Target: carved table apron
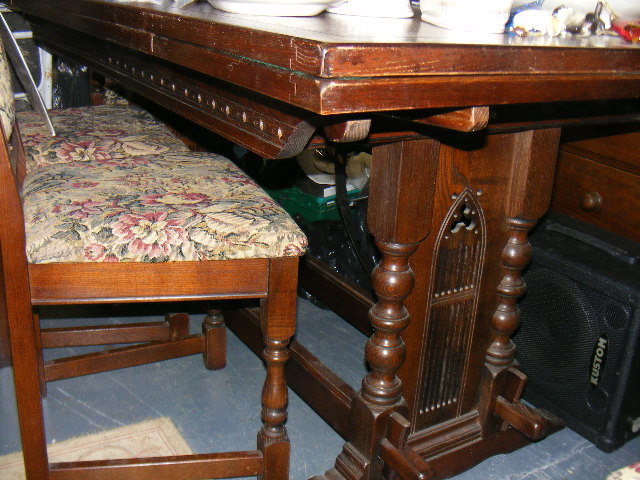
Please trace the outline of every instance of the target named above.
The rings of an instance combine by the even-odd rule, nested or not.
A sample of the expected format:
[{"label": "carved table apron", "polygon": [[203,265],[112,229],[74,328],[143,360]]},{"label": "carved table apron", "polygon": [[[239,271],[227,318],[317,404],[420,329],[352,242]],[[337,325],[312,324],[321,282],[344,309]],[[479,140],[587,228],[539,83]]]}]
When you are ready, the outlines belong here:
[{"label": "carved table apron", "polygon": [[[326,14],[310,18],[264,18],[224,14],[201,2],[176,10],[168,0],[162,5],[129,4],[106,0],[12,0],[11,6],[25,12],[32,22],[37,40],[57,51],[76,58],[144,96],[267,158],[291,157],[311,143],[369,141],[373,152],[368,222],[383,258],[371,276],[377,300],[367,314],[373,329],[365,354],[371,370],[356,393],[296,342],[292,343],[289,382],[347,441],[333,468],[316,479],[441,478],[456,474],[492,454],[511,451],[560,427],[557,422],[518,402],[525,380],[517,368],[510,336],[518,325],[517,299],[526,291],[520,274],[532,256],[526,235],[548,208],[561,126],[576,120],[562,109],[582,105],[581,116],[598,122],[638,117],[640,47],[611,38],[549,40],[455,34],[414,19],[363,19]],[[345,307],[347,313],[362,317],[372,301],[335,277],[323,287],[328,293],[350,291],[354,307]],[[239,311],[228,319],[229,324],[251,347],[258,348],[251,311]],[[309,258],[300,279],[332,277]],[[510,121],[499,122],[505,111]]]}]

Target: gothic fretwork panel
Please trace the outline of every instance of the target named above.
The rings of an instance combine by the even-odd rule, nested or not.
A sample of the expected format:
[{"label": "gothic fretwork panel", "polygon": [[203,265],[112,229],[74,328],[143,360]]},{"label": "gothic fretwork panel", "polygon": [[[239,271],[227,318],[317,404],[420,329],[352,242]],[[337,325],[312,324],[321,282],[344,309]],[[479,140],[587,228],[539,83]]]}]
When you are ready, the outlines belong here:
[{"label": "gothic fretwork panel", "polygon": [[453,202],[438,233],[434,251],[434,273],[430,291],[431,303],[423,345],[419,416],[437,415],[440,409],[457,409],[463,392],[464,369],[469,352],[474,323],[485,245],[485,219],[477,196],[470,188],[465,188],[460,194],[452,196]]}]

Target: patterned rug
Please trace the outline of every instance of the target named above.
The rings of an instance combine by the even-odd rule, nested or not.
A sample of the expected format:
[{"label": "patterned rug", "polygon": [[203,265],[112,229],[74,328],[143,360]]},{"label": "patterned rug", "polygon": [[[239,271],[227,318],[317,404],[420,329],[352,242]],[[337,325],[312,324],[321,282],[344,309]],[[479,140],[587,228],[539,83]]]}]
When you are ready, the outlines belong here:
[{"label": "patterned rug", "polygon": [[[49,444],[49,462],[93,460],[191,454],[191,450],[170,419],[165,417],[146,421],[140,423],[98,433]],[[0,457],[0,480],[24,480],[24,470],[21,451]]]}]

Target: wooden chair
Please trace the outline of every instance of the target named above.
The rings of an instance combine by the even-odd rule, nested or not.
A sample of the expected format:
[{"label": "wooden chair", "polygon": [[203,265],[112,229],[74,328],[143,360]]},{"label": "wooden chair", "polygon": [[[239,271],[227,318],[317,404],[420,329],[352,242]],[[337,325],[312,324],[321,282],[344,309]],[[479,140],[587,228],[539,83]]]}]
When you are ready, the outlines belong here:
[{"label": "wooden chair", "polygon": [[[210,154],[185,152],[141,155],[118,158],[119,162],[72,161],[27,168],[25,154],[14,115],[5,52],[0,55],[0,116],[2,128],[0,151],[0,249],[20,427],[27,479],[118,479],[127,478],[198,479],[258,476],[266,480],[288,478],[289,444],[285,428],[287,393],[284,371],[289,339],[294,334],[298,256],[305,250],[306,239],[289,216],[227,159]],[[259,300],[265,349],[266,377],[262,392],[262,428],[258,434],[257,450],[169,457],[48,464],[42,403],[43,390],[41,346],[55,344],[57,338],[93,335],[100,341],[119,342],[137,336],[136,330],[68,333],[40,332],[37,310],[40,306],[57,305],[226,300],[242,298]],[[171,349],[170,340],[152,344],[150,356],[157,360],[156,350]],[[205,351],[208,339],[200,337],[191,341]],[[129,359],[147,356],[143,350]]]},{"label": "wooden chair", "polygon": [[[119,162],[130,162],[134,158],[152,154],[189,152],[188,148],[160,122],[142,109],[134,106],[107,105],[98,107],[85,107],[53,110],[49,113],[51,122],[55,125],[56,135],[52,136],[43,118],[34,111],[16,112],[25,156],[24,166],[27,173],[45,167],[77,162],[115,165]],[[68,347],[86,345],[106,345],[114,343],[136,343],[129,348],[108,349],[88,355],[77,355],[46,362],[42,371],[42,382],[105,371],[203,352],[208,369],[224,367],[224,336],[213,336],[221,329],[213,329],[209,326],[218,323],[213,312],[205,321],[208,342],[188,334],[188,318],[184,316],[172,316],[161,322],[130,325],[117,329],[112,326],[93,326],[89,328],[59,328],[41,331],[42,348]],[[7,320],[0,314],[0,367],[10,364]],[[205,345],[212,346],[217,343],[217,348],[204,349]],[[164,347],[159,342],[171,343]]]},{"label": "wooden chair", "polygon": [[[88,163],[125,168],[149,154],[188,153],[188,147],[164,125],[143,109],[132,105],[114,104],[108,105],[51,110],[48,115],[57,135],[51,136],[46,123],[36,111],[16,112],[25,154],[25,169],[27,173],[42,168],[57,166],[62,163],[86,165]],[[203,321],[203,335],[189,335],[188,317],[184,315],[167,316],[165,321],[149,323],[130,324],[116,328],[112,325],[95,325],[88,328],[56,328],[41,331],[41,348],[50,348],[133,343],[128,348],[109,348],[91,354],[75,355],[45,362],[41,372],[43,385],[50,381],[122,368],[203,352],[206,367],[212,369],[222,368],[225,364],[224,329],[214,327],[221,325],[219,314],[213,309]]]}]

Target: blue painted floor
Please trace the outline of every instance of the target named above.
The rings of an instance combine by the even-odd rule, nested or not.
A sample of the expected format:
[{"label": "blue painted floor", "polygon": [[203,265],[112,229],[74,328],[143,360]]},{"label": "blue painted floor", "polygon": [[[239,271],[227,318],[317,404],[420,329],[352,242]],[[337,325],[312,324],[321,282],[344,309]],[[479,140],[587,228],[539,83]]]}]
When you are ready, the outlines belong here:
[{"label": "blue painted floor", "polygon": [[[80,378],[49,383],[45,407],[49,441],[61,441],[71,437],[113,428],[151,418],[166,416],[171,418],[195,452],[253,449],[255,444],[255,435],[260,426],[260,389],[264,376],[263,363],[231,333],[228,339],[228,363],[225,369],[213,373],[203,368],[200,355]],[[510,454],[497,456],[458,476],[455,480],[603,480],[613,470],[640,460],[640,437],[611,454],[603,453],[586,440],[569,430],[565,429],[544,440]],[[356,389],[364,373],[363,350],[366,338],[332,313],[319,309],[307,301],[300,300],[298,340]],[[291,480],[304,480],[330,469],[344,441],[316,415],[295,393],[291,392],[290,399],[288,429],[292,445]],[[0,455],[20,449],[11,368],[0,369]],[[109,321],[128,322],[115,307],[108,315]],[[47,325],[82,321],[56,318],[42,320]],[[199,331],[202,314],[192,315],[192,328]]]}]

